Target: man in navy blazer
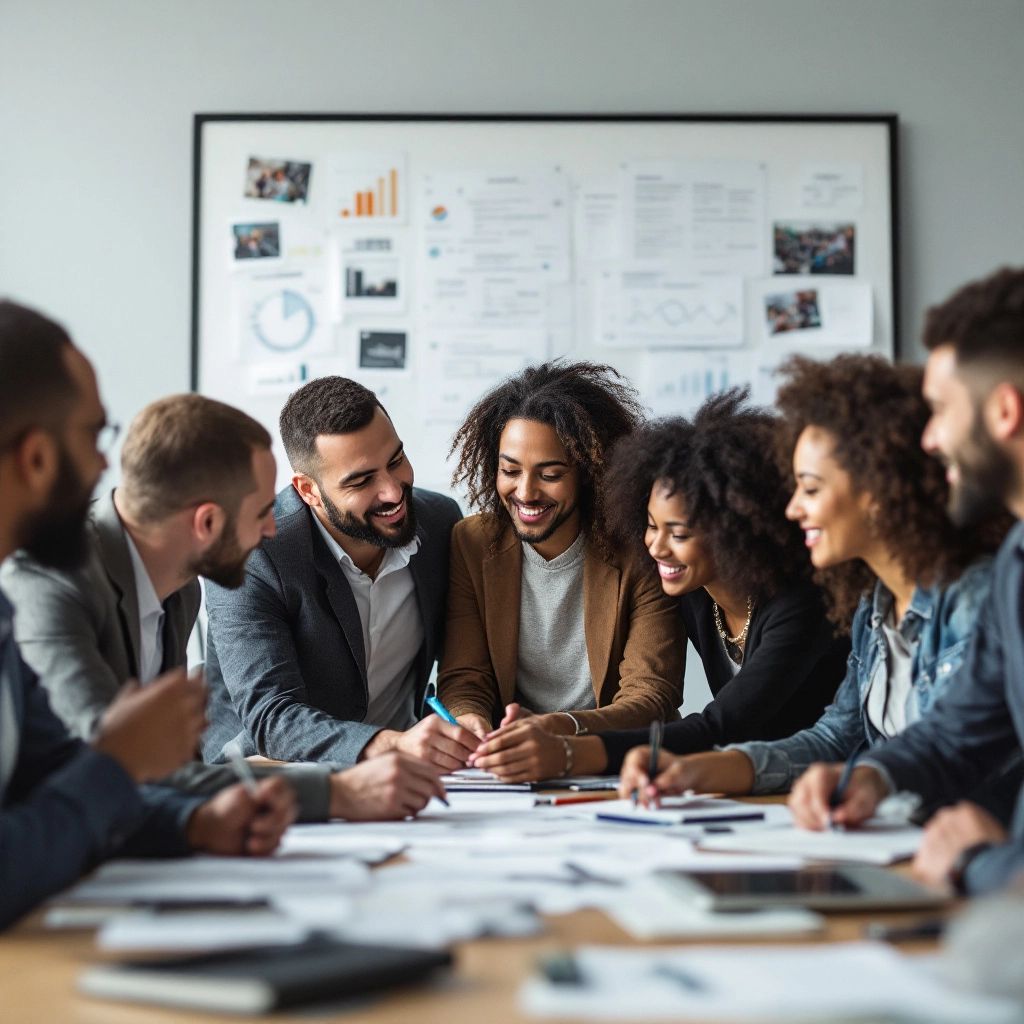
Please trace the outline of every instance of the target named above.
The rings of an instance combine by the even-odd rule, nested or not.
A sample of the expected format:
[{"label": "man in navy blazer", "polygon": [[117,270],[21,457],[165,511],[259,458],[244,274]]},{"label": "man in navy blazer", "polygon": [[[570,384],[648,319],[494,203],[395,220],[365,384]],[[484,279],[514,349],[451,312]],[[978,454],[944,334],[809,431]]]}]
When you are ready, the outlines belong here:
[{"label": "man in navy blazer", "polygon": [[291,395],[280,416],[281,434],[293,471],[292,485],[279,493],[275,506],[277,536],[265,539],[247,562],[245,583],[237,590],[207,584],[209,623],[207,670],[211,688],[210,725],[203,747],[206,760],[223,759],[225,744],[236,739],[244,752],[287,761],[300,760],[348,764],[392,750],[410,753],[449,771],[462,766],[479,743],[474,735],[431,714],[420,720],[425,689],[443,638],[451,528],[461,517],[457,504],[448,497],[413,487],[413,471],[392,422],[372,392],[354,381],[334,376],[315,379]]},{"label": "man in navy blazer", "polygon": [[[208,801],[160,787],[140,787],[136,784],[163,776],[190,758],[204,724],[205,688],[201,679],[189,679],[182,670],[158,678],[148,688],[119,697],[109,708],[90,745],[72,738],[52,711],[35,675],[22,658],[13,634],[13,607],[0,591],[0,928],[7,925],[47,896],[67,886],[98,861],[115,854],[183,854],[194,848],[224,853],[266,853],[273,849],[295,813],[290,790],[281,780],[266,780],[254,797],[237,785]],[[107,463],[97,442],[108,427],[92,367],[58,324],[13,302],[0,302],[0,560],[23,547],[43,565],[72,568],[85,556],[85,526],[91,491]]]}]

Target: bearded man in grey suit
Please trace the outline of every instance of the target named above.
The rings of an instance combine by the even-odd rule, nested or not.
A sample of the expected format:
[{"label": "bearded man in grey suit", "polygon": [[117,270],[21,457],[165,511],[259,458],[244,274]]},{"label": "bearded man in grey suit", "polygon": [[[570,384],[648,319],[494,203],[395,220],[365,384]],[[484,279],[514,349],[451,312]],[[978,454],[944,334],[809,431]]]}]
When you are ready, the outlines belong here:
[{"label": "bearded man in grey suit", "polygon": [[[15,633],[23,654],[48,692],[52,707],[74,734],[89,740],[99,728],[109,705],[123,692],[147,686],[162,673],[185,666],[187,642],[201,606],[199,575],[227,588],[241,585],[247,556],[262,539],[275,536],[273,508],[276,467],[269,433],[246,413],[200,395],[181,394],[155,402],[141,412],[130,427],[122,452],[123,483],[94,502],[88,533],[88,559],[81,568],[68,571],[42,565],[27,552],[19,552],[2,570],[3,587],[16,607]],[[401,817],[419,811],[440,788],[436,770],[410,757],[395,755],[342,773],[319,767],[290,768],[285,776],[297,794],[300,819]],[[163,781],[191,793],[212,794],[238,781],[231,767],[193,761]],[[255,775],[280,774],[279,767],[254,765]]]},{"label": "bearded man in grey suit", "polygon": [[424,692],[443,639],[451,529],[462,515],[452,498],[413,487],[413,470],[394,425],[372,391],[349,379],[332,376],[312,380],[290,396],[280,416],[281,436],[293,470],[292,485],[279,493],[276,504],[277,536],[265,539],[246,566],[246,581],[237,589],[213,585],[206,588],[210,627],[207,663],[212,724],[203,745],[208,761],[221,756],[225,742],[238,741],[245,751],[273,758],[354,763],[391,750],[414,754],[447,771],[463,766],[479,744],[474,734],[431,713],[421,719]]}]

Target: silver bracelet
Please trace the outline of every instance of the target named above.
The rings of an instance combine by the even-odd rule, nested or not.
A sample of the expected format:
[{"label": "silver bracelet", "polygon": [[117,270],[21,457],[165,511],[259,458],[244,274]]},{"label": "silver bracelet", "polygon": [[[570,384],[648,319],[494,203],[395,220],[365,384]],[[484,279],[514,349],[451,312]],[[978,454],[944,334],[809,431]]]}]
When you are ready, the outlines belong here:
[{"label": "silver bracelet", "polygon": [[574,751],[571,743],[565,736],[560,736],[565,752],[565,766],[561,777],[566,777],[572,774],[574,763]]},{"label": "silver bracelet", "polygon": [[586,727],[581,725],[580,721],[576,717],[575,715],[567,711],[563,711],[559,713],[566,715],[573,722],[575,730],[575,735],[585,735],[587,731]]}]

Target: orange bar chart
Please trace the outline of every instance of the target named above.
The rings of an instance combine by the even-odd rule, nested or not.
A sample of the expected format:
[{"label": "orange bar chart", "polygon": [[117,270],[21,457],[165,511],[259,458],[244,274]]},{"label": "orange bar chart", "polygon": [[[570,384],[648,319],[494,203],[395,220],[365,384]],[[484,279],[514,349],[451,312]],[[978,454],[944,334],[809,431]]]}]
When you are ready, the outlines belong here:
[{"label": "orange bar chart", "polygon": [[339,211],[341,218],[352,218],[385,217],[393,220],[398,214],[399,171],[395,168],[391,168],[385,174],[376,177],[376,183],[356,190],[353,195],[351,203],[342,207]]}]

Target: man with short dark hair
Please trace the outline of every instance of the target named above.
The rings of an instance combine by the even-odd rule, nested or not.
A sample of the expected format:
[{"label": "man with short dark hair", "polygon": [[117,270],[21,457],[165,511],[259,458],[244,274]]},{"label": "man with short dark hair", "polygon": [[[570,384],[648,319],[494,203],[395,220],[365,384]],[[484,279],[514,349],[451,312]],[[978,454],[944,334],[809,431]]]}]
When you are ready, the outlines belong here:
[{"label": "man with short dark hair", "polygon": [[[201,678],[189,679],[182,670],[165,674],[142,691],[122,695],[109,707],[90,746],[72,738],[51,709],[34,673],[22,659],[13,634],[13,608],[0,591],[0,928],[51,894],[67,886],[98,861],[119,853],[173,855],[199,849],[225,853],[268,853],[294,816],[291,792],[281,780],[266,780],[254,796],[236,784],[207,802],[161,787],[138,787],[137,783],[160,778],[189,759],[204,725],[205,688]],[[107,463],[97,443],[108,427],[92,367],[59,325],[22,305],[0,301],[0,561],[19,548],[27,549],[41,564],[72,569],[87,551],[85,523],[91,491]]]},{"label": "man with short dark hair", "polygon": [[[15,634],[26,660],[38,674],[55,709],[73,733],[89,741],[122,687],[147,686],[159,673],[186,665],[188,637],[196,621],[201,597],[197,575],[229,588],[242,585],[247,557],[263,538],[274,535],[273,505],[276,470],[269,432],[244,412],[200,395],[182,393],[150,403],[133,421],[122,449],[122,483],[95,502],[88,532],[88,559],[76,570],[46,567],[28,552],[19,552],[5,563],[0,578],[17,611]],[[394,754],[337,774],[317,766],[290,769],[286,777],[297,795],[300,821],[404,816],[422,808],[439,788],[435,775],[418,760]],[[237,781],[230,766],[192,762],[163,782],[193,793],[214,794]],[[281,773],[279,767],[254,765],[256,776]]]},{"label": "man with short dark hair", "polygon": [[[800,780],[791,800],[802,824],[820,829],[830,821],[855,825],[869,818],[883,797],[900,789],[920,794],[927,803],[960,801],[987,776],[1020,753],[1024,734],[1024,525],[1020,522],[1009,532],[996,558],[992,587],[957,680],[924,718],[862,759],[854,770],[837,809],[830,811],[829,803],[843,766],[815,764]],[[1024,269],[1006,269],[967,285],[927,314],[924,337],[929,353],[923,388],[933,413],[922,437],[924,448],[946,462],[950,490],[950,514],[961,526],[978,522],[1001,505],[1024,520]],[[1004,886],[1024,870],[1024,790],[1020,791],[1011,823],[1001,822],[974,803],[959,802],[938,812],[930,821],[913,867],[918,876],[932,884],[948,882],[961,892],[976,893]]]},{"label": "man with short dark hair", "polygon": [[413,472],[392,422],[372,392],[350,379],[326,376],[306,384],[289,398],[280,416],[281,435],[293,470],[292,485],[279,493],[275,507],[277,537],[266,539],[247,564],[245,584],[236,591],[213,585],[207,588],[212,725],[203,747],[209,761],[223,756],[224,744],[237,739],[244,751],[277,759],[324,761],[348,764],[394,750],[412,754],[448,771],[464,764],[477,743],[471,733],[431,715],[420,721],[424,691],[442,642],[450,531],[461,515],[452,499],[413,487]]}]

